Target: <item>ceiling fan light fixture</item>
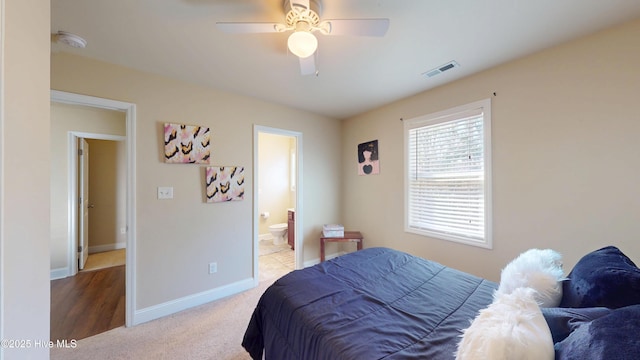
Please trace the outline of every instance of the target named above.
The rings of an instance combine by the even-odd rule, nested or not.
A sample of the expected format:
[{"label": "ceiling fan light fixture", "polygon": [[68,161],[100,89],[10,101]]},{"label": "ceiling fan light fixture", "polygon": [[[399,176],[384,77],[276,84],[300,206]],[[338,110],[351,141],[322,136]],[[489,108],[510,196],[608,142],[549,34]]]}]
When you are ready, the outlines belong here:
[{"label": "ceiling fan light fixture", "polygon": [[295,55],[301,58],[306,58],[312,55],[316,51],[318,44],[317,38],[309,31],[296,31],[289,36],[288,41],[288,47],[291,52]]}]

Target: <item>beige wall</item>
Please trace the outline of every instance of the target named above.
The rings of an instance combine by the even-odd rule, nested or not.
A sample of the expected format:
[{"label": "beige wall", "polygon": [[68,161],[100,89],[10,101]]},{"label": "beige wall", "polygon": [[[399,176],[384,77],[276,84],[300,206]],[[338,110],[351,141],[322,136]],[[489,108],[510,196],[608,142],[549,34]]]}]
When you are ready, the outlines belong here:
[{"label": "beige wall", "polygon": [[[4,339],[49,340],[49,186],[49,86],[50,0],[4,0],[0,3],[2,22],[0,26],[2,63],[0,76],[2,101],[0,122],[1,163],[0,226],[0,337]],[[0,357],[7,360],[20,359],[49,359],[49,350],[44,347],[34,347],[27,349],[0,348]]]},{"label": "beige wall", "polygon": [[[54,53],[52,57],[51,88],[59,90],[118,100],[136,104],[136,203],[137,207],[136,260],[136,310],[146,308],[250,279],[253,271],[252,235],[253,219],[253,124],[301,132],[303,137],[302,155],[304,163],[304,192],[301,199],[307,207],[303,215],[304,261],[318,258],[319,249],[318,236],[322,224],[339,218],[340,159],[341,149],[340,123],[336,120],[248,98],[213,90],[64,53]],[[165,164],[163,160],[163,137],[162,126],[165,121],[209,126],[212,131],[212,150],[211,165],[237,165],[246,167],[246,200],[227,203],[206,203],[204,192],[204,166]],[[158,186],[173,186],[174,200],[157,200]],[[212,275],[208,274],[209,262],[217,262],[218,272]]]},{"label": "beige wall", "polygon": [[[126,135],[126,121],[124,112],[51,102],[50,108],[51,112],[50,144],[51,150],[51,165],[50,198],[51,210],[50,215],[51,237],[50,243],[51,255],[51,270],[69,267],[68,258],[70,236],[68,224],[69,178],[69,132],[124,136]],[[125,222],[124,214],[120,214]],[[127,212],[121,208],[121,212]]]},{"label": "beige wall", "polygon": [[[556,249],[565,255],[565,270],[570,270],[578,259],[587,252],[609,244],[617,245],[636,262],[640,261],[640,223],[636,217],[640,212],[640,177],[638,136],[640,129],[638,102],[640,91],[640,20],[553,48],[392,104],[345,121],[343,125],[343,211],[346,226],[363,231],[366,246],[387,246],[407,251],[497,281],[501,268],[520,252],[533,247]],[[403,231],[404,198],[403,191],[403,125],[399,118],[411,118],[491,97],[492,101],[493,173],[493,251],[410,234]],[[357,143],[379,138],[381,174],[377,176],[358,177],[356,171],[356,155]]]},{"label": "beige wall", "polygon": [[126,247],[126,149],[125,141],[117,141],[93,139],[87,139],[89,146],[89,196],[91,207],[89,213],[89,252],[92,253],[124,248]]},{"label": "beige wall", "polygon": [[269,234],[269,226],[274,224],[287,222],[287,209],[291,207],[290,174],[290,161],[291,137],[271,134],[261,133],[259,136],[259,156],[260,160],[259,165],[259,213],[269,212],[270,216],[268,219],[260,218],[259,223],[259,234]]}]

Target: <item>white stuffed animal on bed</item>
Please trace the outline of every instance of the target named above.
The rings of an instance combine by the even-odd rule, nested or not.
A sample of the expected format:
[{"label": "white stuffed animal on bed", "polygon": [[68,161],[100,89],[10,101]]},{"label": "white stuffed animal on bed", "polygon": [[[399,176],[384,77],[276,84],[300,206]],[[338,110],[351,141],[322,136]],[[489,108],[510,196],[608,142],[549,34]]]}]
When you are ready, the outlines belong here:
[{"label": "white stuffed animal on bed", "polygon": [[552,335],[535,298],[536,290],[529,288],[520,287],[508,294],[496,292],[494,296],[494,302],[486,308],[480,311],[478,315],[467,329],[463,330],[462,340],[458,345],[456,360],[553,360],[555,355]]},{"label": "white stuffed animal on bed", "polygon": [[535,297],[541,307],[557,307],[560,303],[562,299],[562,284],[563,278],[562,258],[561,254],[551,249],[531,249],[519,255],[502,270],[500,282],[498,290],[499,293],[510,294],[517,288],[528,287],[537,291]]}]

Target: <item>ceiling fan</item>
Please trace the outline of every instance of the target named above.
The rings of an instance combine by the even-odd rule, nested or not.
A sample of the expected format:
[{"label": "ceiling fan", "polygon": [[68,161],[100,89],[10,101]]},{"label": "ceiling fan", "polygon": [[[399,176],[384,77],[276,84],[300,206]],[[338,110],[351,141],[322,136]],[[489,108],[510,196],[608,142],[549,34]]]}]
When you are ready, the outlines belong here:
[{"label": "ceiling fan", "polygon": [[321,20],[321,5],[320,0],[284,0],[285,23],[245,22],[217,22],[216,25],[218,29],[226,33],[267,33],[293,31],[288,40],[288,48],[290,52],[299,57],[302,75],[318,74],[315,63],[315,56],[318,42],[313,33],[318,32],[324,35],[348,35],[381,37],[385,35],[389,26],[389,19],[384,18],[368,19],[343,19]]}]

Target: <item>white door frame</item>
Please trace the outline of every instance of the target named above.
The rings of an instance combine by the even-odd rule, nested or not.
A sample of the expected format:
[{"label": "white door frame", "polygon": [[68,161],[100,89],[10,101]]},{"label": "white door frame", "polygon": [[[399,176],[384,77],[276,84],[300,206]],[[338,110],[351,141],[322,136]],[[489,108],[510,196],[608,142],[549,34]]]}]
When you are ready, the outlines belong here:
[{"label": "white door frame", "polygon": [[[135,286],[136,272],[136,195],[135,191],[136,177],[135,154],[136,132],[136,105],[131,103],[59,91],[51,89],[51,101],[61,103],[94,107],[125,112],[126,116],[126,153],[127,157],[126,212],[127,223],[126,258],[126,270],[125,281],[126,285],[125,304],[125,325],[129,327],[136,324],[134,317],[136,300]],[[70,188],[69,211],[69,219],[77,219],[77,193]],[[70,270],[72,270],[75,262],[75,272],[70,272],[74,275],[77,271],[77,264],[76,257],[77,247],[70,246],[68,257],[70,264]],[[75,137],[83,133],[70,133],[69,142]],[[77,180],[71,176],[69,182],[77,186]],[[69,234],[74,234],[78,231],[70,227]],[[78,166],[76,162],[72,160],[70,167]],[[98,136],[99,134],[92,134]]]},{"label": "white door frame", "polygon": [[253,275],[255,286],[257,286],[259,281],[258,266],[259,262],[259,247],[258,243],[259,233],[259,191],[258,187],[259,171],[259,156],[258,152],[259,148],[259,134],[262,133],[280,135],[292,137],[296,138],[296,179],[295,232],[294,248],[295,250],[295,268],[299,269],[303,268],[303,253],[304,238],[302,230],[303,228],[303,200],[302,202],[303,184],[302,133],[293,131],[257,125],[254,125],[254,144],[253,167],[254,172],[253,191],[253,208],[254,212],[253,216],[254,220],[253,231],[253,252],[254,256]]},{"label": "white door frame", "polygon": [[[4,141],[4,135],[3,131],[4,127],[4,85],[5,81],[4,60],[4,24],[5,2],[4,0],[0,0],[0,38],[2,41],[0,44],[0,141]],[[3,255],[0,255],[0,286],[0,339],[5,340],[4,331],[5,316],[4,295],[5,291],[4,284],[4,272]],[[4,199],[4,181],[3,146],[0,146],[0,197]],[[0,201],[0,229],[3,229],[4,217],[4,202]],[[0,250],[4,255],[4,231],[0,230]],[[4,346],[0,346],[0,359],[4,359]]]}]

